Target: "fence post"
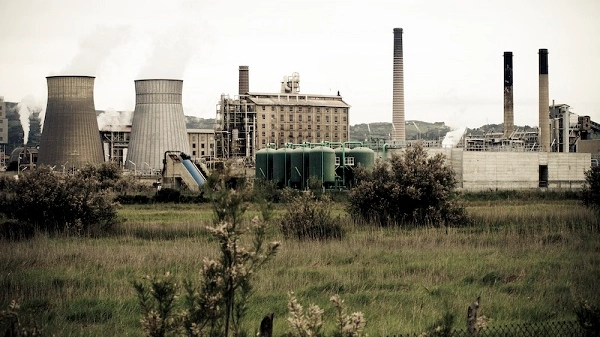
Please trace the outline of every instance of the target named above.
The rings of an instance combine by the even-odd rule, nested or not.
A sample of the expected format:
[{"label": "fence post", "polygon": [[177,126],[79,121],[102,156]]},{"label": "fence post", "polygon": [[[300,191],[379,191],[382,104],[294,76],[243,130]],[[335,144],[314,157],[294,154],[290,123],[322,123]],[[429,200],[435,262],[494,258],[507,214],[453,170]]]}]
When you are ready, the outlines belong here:
[{"label": "fence post", "polygon": [[260,337],[272,337],[273,329],[273,319],[274,313],[270,313],[265,316],[261,322],[260,327],[260,334],[259,332]]},{"label": "fence post", "polygon": [[470,305],[469,306],[467,312],[467,336],[470,337],[476,337],[478,333],[478,329],[476,324],[477,322],[477,312],[479,308],[480,302],[480,296],[478,296],[475,302],[474,302]]}]

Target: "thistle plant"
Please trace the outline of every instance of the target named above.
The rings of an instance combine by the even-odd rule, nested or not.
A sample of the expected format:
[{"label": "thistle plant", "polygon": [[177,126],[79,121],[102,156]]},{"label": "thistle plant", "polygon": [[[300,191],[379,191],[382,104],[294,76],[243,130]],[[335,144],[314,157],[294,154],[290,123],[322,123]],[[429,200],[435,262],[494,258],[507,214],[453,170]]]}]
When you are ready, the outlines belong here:
[{"label": "thistle plant", "polygon": [[308,310],[305,313],[303,306],[298,301],[293,292],[289,292],[288,295],[288,306],[289,316],[287,319],[289,326],[292,329],[291,336],[296,337],[311,337],[322,336],[321,331],[323,320],[322,320],[324,311],[318,306],[313,304],[309,306]]},{"label": "thistle plant", "polygon": [[[266,243],[266,232],[264,223],[256,216],[247,228],[242,226],[246,194],[223,188],[217,192],[214,203],[215,221],[214,225],[206,227],[208,232],[216,239],[220,248],[220,257],[216,259],[204,258],[198,286],[189,280],[184,280],[183,284],[186,294],[183,299],[183,310],[177,315],[172,314],[173,300],[177,299],[175,286],[169,288],[168,296],[156,297],[157,291],[149,292],[139,284],[135,284],[139,299],[145,314],[142,323],[147,336],[164,336],[166,332],[180,333],[187,336],[242,336],[241,324],[247,310],[247,304],[252,291],[252,277],[256,270],[274,256],[280,244],[279,242]],[[252,235],[252,244],[245,246],[242,241],[246,234]],[[159,305],[153,305],[150,294]],[[157,280],[151,280],[152,290]],[[170,310],[156,310],[164,307]],[[159,283],[163,286],[170,283]]]},{"label": "thistle plant", "polygon": [[338,294],[331,296],[330,300],[334,305],[336,309],[337,313],[337,323],[339,336],[346,337],[358,337],[362,336],[362,332],[366,325],[366,320],[362,312],[355,312],[349,315],[346,313],[346,309],[344,306],[344,301]]}]

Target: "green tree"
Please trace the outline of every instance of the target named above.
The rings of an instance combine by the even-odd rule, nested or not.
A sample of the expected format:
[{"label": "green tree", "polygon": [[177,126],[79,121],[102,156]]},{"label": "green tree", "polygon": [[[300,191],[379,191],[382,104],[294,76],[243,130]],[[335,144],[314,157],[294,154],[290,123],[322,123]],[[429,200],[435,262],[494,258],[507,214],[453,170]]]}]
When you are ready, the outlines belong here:
[{"label": "green tree", "polygon": [[596,166],[585,172],[586,181],[582,190],[582,198],[583,204],[596,212],[600,216],[600,166]]},{"label": "green tree", "polygon": [[357,170],[357,184],[350,192],[348,210],[351,215],[368,222],[372,222],[383,226],[407,224],[418,225],[432,225],[436,226],[457,224],[469,221],[465,209],[456,204],[454,190],[456,183],[453,170],[446,163],[445,158],[441,153],[430,158],[420,143],[407,148],[402,155],[393,154],[391,160],[383,162],[378,162],[372,170]]},{"label": "green tree", "polygon": [[82,170],[73,175],[61,176],[45,165],[31,171],[26,171],[19,176],[18,180],[10,180],[4,179],[0,184],[4,187],[0,193],[0,213],[4,214],[7,218],[16,220],[23,226],[32,226],[37,230],[53,233],[66,233],[78,235],[96,235],[110,230],[119,222],[117,214],[117,204],[113,202],[107,191],[101,187],[101,183],[94,175],[90,175],[88,170]]}]

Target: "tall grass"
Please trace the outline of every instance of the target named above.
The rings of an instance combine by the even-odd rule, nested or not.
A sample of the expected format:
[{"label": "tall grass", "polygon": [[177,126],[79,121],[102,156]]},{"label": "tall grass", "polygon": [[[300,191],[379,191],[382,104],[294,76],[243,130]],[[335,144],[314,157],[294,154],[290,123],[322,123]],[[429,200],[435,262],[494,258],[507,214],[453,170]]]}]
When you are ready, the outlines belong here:
[{"label": "tall grass", "polygon": [[[600,235],[594,227],[598,220],[576,201],[550,201],[505,205],[477,202],[466,206],[475,221],[471,227],[406,229],[372,227],[345,221],[347,235],[343,240],[326,242],[283,240],[273,222],[270,235],[283,242],[278,255],[256,274],[255,287],[245,328],[250,333],[254,333],[265,313],[275,312],[274,333],[279,337],[286,331],[287,293],[293,290],[301,304],[314,303],[325,309],[326,331],[332,331],[335,311],[328,298],[335,293],[341,295],[350,311],[363,311],[367,320],[366,334],[378,336],[422,331],[449,311],[457,316],[456,327],[464,328],[467,305],[481,295],[480,314],[492,319],[488,325],[546,320],[575,319],[573,309],[580,297],[600,303]],[[131,283],[145,275],[157,275],[169,271],[177,278],[198,278],[202,257],[216,257],[219,248],[207,236],[203,228],[213,220],[209,205],[125,206],[119,213],[128,221],[112,236],[97,239],[37,236],[33,240],[17,242],[0,242],[0,303],[4,308],[11,299],[17,299],[51,334],[76,336],[143,335],[139,325],[140,312]],[[285,205],[279,205],[275,213],[275,220],[285,212]],[[250,208],[247,218],[258,214],[259,210]],[[337,205],[334,211],[343,214],[343,205]]]}]

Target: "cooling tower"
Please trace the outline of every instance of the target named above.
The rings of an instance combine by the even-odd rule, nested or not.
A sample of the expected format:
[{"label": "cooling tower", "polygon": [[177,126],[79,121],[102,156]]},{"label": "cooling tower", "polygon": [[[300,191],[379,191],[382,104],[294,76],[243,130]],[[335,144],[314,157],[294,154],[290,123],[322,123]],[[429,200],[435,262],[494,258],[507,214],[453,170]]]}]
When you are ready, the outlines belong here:
[{"label": "cooling tower", "polygon": [[84,76],[53,76],[47,77],[48,95],[47,106],[39,148],[38,163],[51,166],[63,166],[63,168],[80,168],[88,164],[94,165],[103,163],[103,150],[96,116],[93,93],[94,87],[94,77]]},{"label": "cooling tower", "polygon": [[509,138],[514,131],[514,126],[513,83],[513,57],[512,52],[504,52],[504,138]]},{"label": "cooling tower", "polygon": [[247,66],[239,66],[239,96],[244,95],[248,93],[249,91],[249,67]]},{"label": "cooling tower", "polygon": [[161,170],[163,158],[166,151],[180,151],[190,155],[190,149],[182,104],[182,80],[162,79],[135,80],[136,102],[132,123],[130,143],[125,167],[134,170]]},{"label": "cooling tower", "polygon": [[550,137],[549,114],[549,96],[548,73],[548,49],[539,49],[539,136],[538,141],[543,151],[550,152]]},{"label": "cooling tower", "polygon": [[393,70],[393,113],[392,120],[393,132],[392,141],[405,141],[405,123],[404,100],[404,87],[403,64],[402,28],[394,28]]}]

